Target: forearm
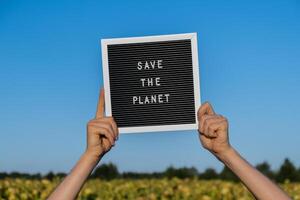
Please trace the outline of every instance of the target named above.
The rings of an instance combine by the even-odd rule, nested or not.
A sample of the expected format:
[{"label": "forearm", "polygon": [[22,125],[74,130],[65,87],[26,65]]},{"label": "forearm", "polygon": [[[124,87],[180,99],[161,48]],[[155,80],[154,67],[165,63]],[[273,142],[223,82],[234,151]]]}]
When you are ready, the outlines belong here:
[{"label": "forearm", "polygon": [[230,148],[224,153],[218,157],[226,166],[232,170],[232,172],[236,174],[244,184],[251,192],[257,199],[266,200],[272,199],[273,200],[277,200],[290,199],[278,186],[257,170],[252,166],[245,160],[232,148]]},{"label": "forearm", "polygon": [[49,197],[48,200],[55,200],[59,199],[70,200],[75,199],[86,180],[92,171],[99,161],[99,159],[97,159],[87,153],[84,153],[73,169],[71,171],[69,174],[60,184]]}]

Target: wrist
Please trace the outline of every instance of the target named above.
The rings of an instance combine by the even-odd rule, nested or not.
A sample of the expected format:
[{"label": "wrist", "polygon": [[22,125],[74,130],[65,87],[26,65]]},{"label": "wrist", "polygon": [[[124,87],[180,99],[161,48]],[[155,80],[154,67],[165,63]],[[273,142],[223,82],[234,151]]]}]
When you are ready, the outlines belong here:
[{"label": "wrist", "polygon": [[102,158],[102,154],[101,156],[94,155],[96,154],[88,150],[86,150],[83,155],[82,157],[90,163],[96,165],[97,165],[100,160]]},{"label": "wrist", "polygon": [[226,165],[226,163],[228,163],[230,159],[234,157],[236,154],[237,153],[233,147],[230,146],[223,151],[218,154],[216,154],[217,158]]}]

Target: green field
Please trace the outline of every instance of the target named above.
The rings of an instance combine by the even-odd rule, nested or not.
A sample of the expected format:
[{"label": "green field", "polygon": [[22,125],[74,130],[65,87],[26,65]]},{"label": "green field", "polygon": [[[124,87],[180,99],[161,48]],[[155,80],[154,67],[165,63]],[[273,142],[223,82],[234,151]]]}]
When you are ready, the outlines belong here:
[{"label": "green field", "polygon": [[[84,200],[101,199],[110,199],[114,200],[123,199],[153,200],[157,199],[161,200],[168,199],[201,199],[205,200],[216,199],[224,199],[222,200],[237,199],[241,200],[254,199],[243,185],[239,183],[217,180],[207,181],[195,179],[185,179],[183,180],[174,178],[172,179],[146,179],[138,180],[118,179],[110,181],[102,181],[98,179],[92,179],[87,182],[79,195],[78,199]],[[46,199],[49,194],[60,181],[58,178],[52,181],[45,179],[40,180],[20,179],[4,179],[0,181],[0,199],[3,200],[31,199],[35,200],[42,199]],[[291,183],[287,182],[280,186],[295,200],[300,199],[300,183]]]}]

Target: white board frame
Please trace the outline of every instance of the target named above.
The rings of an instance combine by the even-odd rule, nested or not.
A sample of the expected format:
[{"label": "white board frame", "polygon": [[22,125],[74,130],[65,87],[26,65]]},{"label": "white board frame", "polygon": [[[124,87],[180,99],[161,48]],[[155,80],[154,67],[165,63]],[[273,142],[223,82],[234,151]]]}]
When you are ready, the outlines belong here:
[{"label": "white board frame", "polygon": [[195,114],[195,123],[191,124],[168,125],[150,126],[143,126],[127,127],[119,128],[119,133],[123,134],[124,133],[150,132],[172,131],[179,130],[194,130],[198,129],[197,110],[201,104],[200,95],[200,79],[198,57],[197,33],[187,33],[183,34],[177,34],[165,35],[149,36],[137,37],[121,38],[105,39],[101,39],[102,59],[103,73],[105,96],[105,113],[107,117],[112,115],[110,92],[109,68],[108,65],[108,57],[107,46],[114,44],[125,44],[136,43],[153,42],[166,41],[191,39],[192,55],[193,74],[194,88]]}]

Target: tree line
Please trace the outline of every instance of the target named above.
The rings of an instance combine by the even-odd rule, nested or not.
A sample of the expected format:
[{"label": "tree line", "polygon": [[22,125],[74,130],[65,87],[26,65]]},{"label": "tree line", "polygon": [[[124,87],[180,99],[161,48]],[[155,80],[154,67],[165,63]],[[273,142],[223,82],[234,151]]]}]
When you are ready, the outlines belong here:
[{"label": "tree line", "polygon": [[[218,179],[232,181],[237,181],[239,180],[226,166],[218,173],[214,168],[208,168],[202,172],[198,172],[197,168],[191,167],[186,167],[176,168],[172,166],[168,167],[165,171],[161,172],[146,173],[136,172],[126,172],[120,173],[116,165],[112,163],[108,163],[99,165],[93,172],[90,177],[91,179],[98,178],[106,180],[110,180],[119,178],[128,179],[139,179],[162,178],[172,178],[176,177],[181,179],[188,178],[196,178],[206,180]],[[300,167],[297,169],[293,163],[288,159],[286,158],[278,170],[272,170],[268,162],[264,162],[256,165],[256,168],[271,179],[277,182],[282,182],[286,181],[295,182],[300,182]],[[44,178],[50,180],[57,178],[62,178],[67,175],[64,173],[56,173],[50,172],[44,175],[38,174],[33,174],[14,172],[8,173],[0,172],[0,179],[9,178],[19,178],[36,179],[40,179]]]}]

